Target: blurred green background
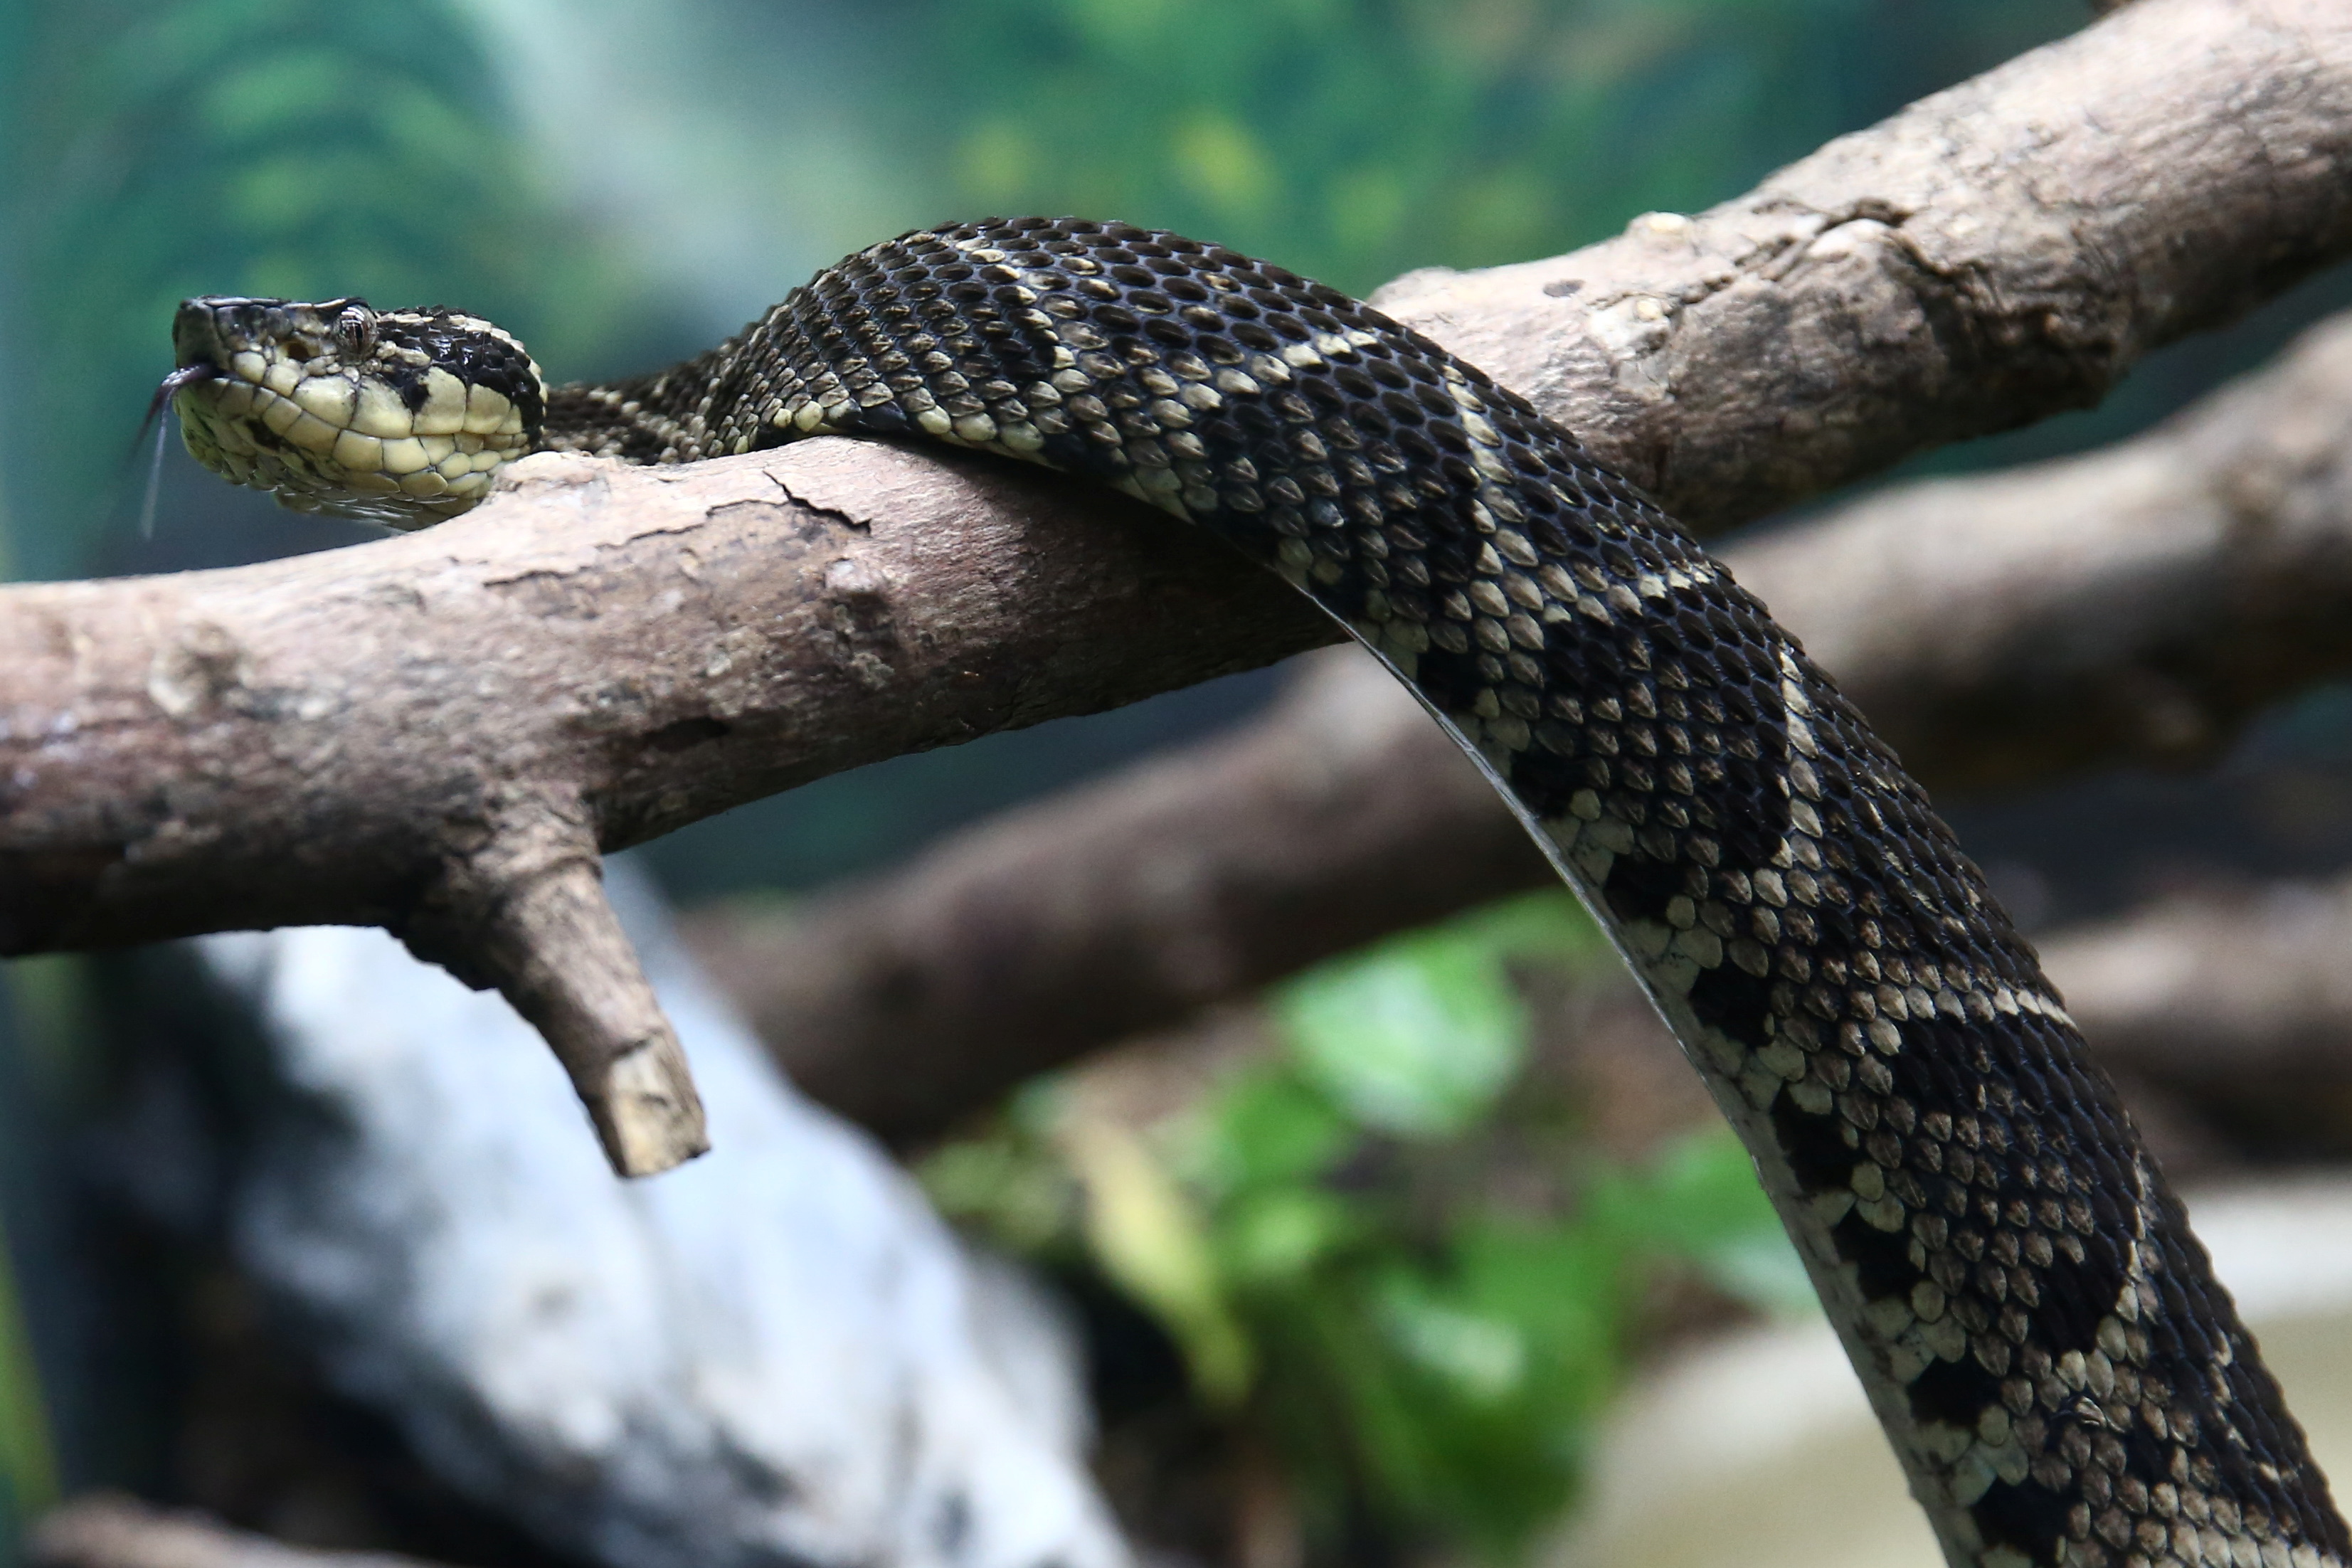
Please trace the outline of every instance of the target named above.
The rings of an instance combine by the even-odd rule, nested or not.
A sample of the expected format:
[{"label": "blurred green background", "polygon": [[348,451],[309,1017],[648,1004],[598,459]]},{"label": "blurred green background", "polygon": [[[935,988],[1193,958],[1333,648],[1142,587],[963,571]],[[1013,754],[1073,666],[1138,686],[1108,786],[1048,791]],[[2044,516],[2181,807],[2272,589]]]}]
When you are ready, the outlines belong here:
[{"label": "blurred green background", "polygon": [[[20,579],[184,569],[352,543],[366,530],[296,517],[199,474],[172,438],[162,453],[154,535],[139,527],[150,457],[132,447],[181,296],[220,291],[465,305],[516,330],[558,379],[642,370],[708,345],[836,256],[907,227],[992,211],[1084,212],[1211,237],[1361,293],[1416,266],[1475,267],[1559,251],[1606,236],[1645,209],[1690,210],[1737,194],[1776,165],[2086,21],[2066,0],[173,0],[0,1],[0,572]],[[1294,1283],[1325,1264],[1387,1280],[1374,1292],[1438,1362],[1485,1353],[1399,1256],[1363,1240],[1362,1213],[1307,1213],[1278,1151],[1299,1129],[1443,1142],[1459,1128],[1389,1129],[1314,1067],[1341,991],[1291,998],[1292,1063],[1234,1090],[1184,1142],[1206,1243],[1247,1256],[1211,1303],[1165,1307],[1198,1378],[1216,1387],[1219,1334],[1313,1335]],[[681,898],[806,886],[891,859],[961,821],[1230,720],[1269,689],[1255,677],[868,771],[675,835],[649,857]],[[66,1284],[75,1269],[43,1141],[92,1091],[78,1061],[71,967],[16,965],[0,1018],[0,1208],[14,1267],[0,1271],[0,1528],[69,1482],[108,1474],[103,1422],[74,1392],[89,1355]],[[2162,355],[2103,409],[1924,461],[1922,468],[2010,460],[2089,446],[2143,425],[2267,352],[2347,290],[2324,281],[2237,330]],[[1014,1118],[998,1142],[934,1177],[951,1205],[1003,1226],[1041,1125]],[[1450,1237],[1507,1295],[1518,1247],[1639,1247],[1604,1204],[1594,1231]],[[1478,1474],[1399,1449],[1381,1459],[1436,1509]],[[1691,1188],[1696,1255],[1725,1201],[1699,1164],[1621,1178]],[[1501,1476],[1496,1539],[1516,1539],[1558,1478]],[[2092,807],[2043,805],[2005,829],[2021,843]],[[2299,710],[2310,744],[2336,745],[2341,703]],[[1549,1374],[1580,1408],[1599,1385],[1565,1358]],[[1482,969],[1439,986],[1457,1000],[1496,982]],[[1239,1146],[1256,1115],[1275,1153]],[[1032,1237],[1042,1247],[1075,1234],[1056,1219]]]}]

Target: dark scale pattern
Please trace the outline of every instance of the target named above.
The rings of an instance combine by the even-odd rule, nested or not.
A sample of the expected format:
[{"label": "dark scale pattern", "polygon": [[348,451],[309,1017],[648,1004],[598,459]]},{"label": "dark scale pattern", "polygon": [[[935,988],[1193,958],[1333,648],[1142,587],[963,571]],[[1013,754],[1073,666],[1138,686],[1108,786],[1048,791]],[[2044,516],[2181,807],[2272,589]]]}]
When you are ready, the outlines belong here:
[{"label": "dark scale pattern", "polygon": [[551,395],[548,443],[667,462],[765,447],[808,433],[920,434],[1098,478],[1219,534],[1308,594],[1413,685],[1502,785],[1612,931],[1752,1151],[1954,1563],[2314,1565],[2346,1562],[2346,1528],[2224,1292],[2038,966],[1921,793],[1795,643],[1666,517],[1512,393],[1347,296],[1225,249],[1118,225],[1024,218],[907,236],[845,260],[713,353],[646,380]]}]

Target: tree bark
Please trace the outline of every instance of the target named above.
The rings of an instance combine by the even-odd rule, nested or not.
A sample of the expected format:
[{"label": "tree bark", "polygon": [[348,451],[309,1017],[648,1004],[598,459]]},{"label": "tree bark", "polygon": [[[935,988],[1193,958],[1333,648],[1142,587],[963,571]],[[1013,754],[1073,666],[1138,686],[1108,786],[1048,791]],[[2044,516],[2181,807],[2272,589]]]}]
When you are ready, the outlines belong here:
[{"label": "tree bark", "polygon": [[[0,591],[0,951],[26,952],[287,923],[382,923],[476,984],[495,984],[556,1038],[620,1169],[654,1170],[700,1147],[692,1085],[633,963],[594,941],[593,856],[857,762],[1115,703],[1301,649],[1328,637],[1305,610],[1196,538],[1050,479],[941,457],[815,442],[761,457],[647,472],[539,458],[478,513],[425,535],[228,573]],[[1920,447],[2089,402],[2145,351],[2228,317],[2352,248],[2352,16],[2332,0],[2147,0],[1824,150],[1709,215],[1644,218],[1622,237],[1552,262],[1402,281],[1391,308],[1526,392],[1704,531],[1867,472]]]}]

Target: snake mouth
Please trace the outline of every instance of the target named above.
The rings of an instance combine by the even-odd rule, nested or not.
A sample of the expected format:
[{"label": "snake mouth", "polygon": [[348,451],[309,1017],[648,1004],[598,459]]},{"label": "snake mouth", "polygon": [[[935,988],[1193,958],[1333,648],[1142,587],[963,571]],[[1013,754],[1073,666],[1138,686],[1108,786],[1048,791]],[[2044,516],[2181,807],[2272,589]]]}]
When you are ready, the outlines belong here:
[{"label": "snake mouth", "polygon": [[182,302],[173,331],[180,367],[166,378],[156,397],[175,406],[187,448],[203,465],[234,482],[269,491],[289,510],[353,517],[400,528],[425,527],[468,510],[488,494],[494,471],[535,445],[538,372],[520,345],[488,324],[445,311],[377,311],[355,298],[312,302],[205,296]]},{"label": "snake mouth", "polygon": [[200,360],[181,366],[163,377],[149,404],[140,426],[138,439],[142,443],[165,406],[187,387],[218,378],[221,374],[217,366],[206,360]]}]

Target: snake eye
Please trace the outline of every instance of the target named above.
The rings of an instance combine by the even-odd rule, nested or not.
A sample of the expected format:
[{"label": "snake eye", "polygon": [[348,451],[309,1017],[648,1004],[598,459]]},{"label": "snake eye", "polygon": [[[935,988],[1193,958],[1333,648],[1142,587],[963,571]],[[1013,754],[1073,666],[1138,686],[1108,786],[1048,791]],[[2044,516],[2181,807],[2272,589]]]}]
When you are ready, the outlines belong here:
[{"label": "snake eye", "polygon": [[346,360],[355,361],[365,358],[372,351],[376,339],[376,319],[373,312],[362,303],[354,301],[346,305],[332,323],[332,332],[337,348]]}]

